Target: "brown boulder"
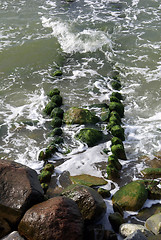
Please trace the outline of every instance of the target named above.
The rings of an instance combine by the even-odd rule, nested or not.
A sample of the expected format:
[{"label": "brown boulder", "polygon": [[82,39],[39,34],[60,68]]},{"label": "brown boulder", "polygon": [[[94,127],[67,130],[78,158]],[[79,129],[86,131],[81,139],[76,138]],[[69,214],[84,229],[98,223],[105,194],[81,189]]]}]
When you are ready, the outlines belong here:
[{"label": "brown boulder", "polygon": [[27,167],[17,163],[5,160],[0,160],[0,219],[1,225],[0,238],[4,236],[9,233],[12,229],[14,230],[18,224],[22,216],[28,208],[29,208],[33,205],[39,202],[43,201],[44,198],[43,191],[39,182],[38,179],[37,173],[33,170]]},{"label": "brown boulder", "polygon": [[63,239],[70,240],[81,240],[83,237],[83,221],[80,213],[76,203],[72,200],[65,197],[55,197],[34,206],[26,212],[18,227],[19,234],[23,236],[28,240],[52,240],[50,239],[59,240]]}]

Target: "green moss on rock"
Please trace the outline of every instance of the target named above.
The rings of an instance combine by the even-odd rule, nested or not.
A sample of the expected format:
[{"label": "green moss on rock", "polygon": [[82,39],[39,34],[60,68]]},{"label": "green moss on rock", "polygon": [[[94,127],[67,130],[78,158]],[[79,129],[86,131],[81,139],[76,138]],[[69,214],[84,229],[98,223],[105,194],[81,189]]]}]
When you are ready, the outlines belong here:
[{"label": "green moss on rock", "polygon": [[119,138],[123,141],[125,140],[124,131],[124,130],[120,125],[116,125],[111,128],[111,132],[114,137],[118,137]]},{"label": "green moss on rock", "polygon": [[45,114],[50,115],[52,111],[55,107],[57,107],[56,103],[50,101],[47,105],[46,105],[44,110]]},{"label": "green moss on rock", "polygon": [[116,145],[119,144],[123,145],[123,143],[121,139],[117,137],[113,137],[111,140],[112,145]]},{"label": "green moss on rock", "polygon": [[43,170],[38,177],[38,178],[41,184],[42,183],[49,183],[51,179],[51,175],[52,175],[49,171]]},{"label": "green moss on rock", "polygon": [[123,210],[132,211],[137,211],[142,207],[148,196],[148,192],[145,187],[144,184],[134,181],[122,187],[113,195],[112,199],[113,203],[115,203],[119,205]]},{"label": "green moss on rock", "polygon": [[100,119],[88,110],[86,109],[74,107],[70,108],[64,115],[64,122],[67,124],[94,124],[100,121]]},{"label": "green moss on rock", "polygon": [[97,192],[104,198],[109,198],[111,195],[110,191],[100,187],[101,188],[98,188]]},{"label": "green moss on rock", "polygon": [[117,145],[112,145],[111,148],[112,153],[116,156],[118,156],[116,157],[123,160],[127,160],[124,148],[123,144],[115,144]]},{"label": "green moss on rock", "polygon": [[94,146],[100,142],[103,138],[104,135],[103,135],[102,131],[96,130],[97,129],[87,128],[83,128],[85,129],[81,129],[79,133],[75,135],[76,139],[78,139],[83,142],[84,142],[90,147]]},{"label": "green moss on rock", "polygon": [[61,128],[57,127],[58,128],[54,128],[52,132],[50,133],[50,137],[59,136],[61,136],[63,132]]},{"label": "green moss on rock", "polygon": [[63,119],[63,115],[64,113],[63,109],[62,109],[58,107],[57,107],[53,109],[50,115],[52,118],[57,117],[61,118],[62,119]]},{"label": "green moss on rock", "polygon": [[123,97],[121,93],[119,92],[113,92],[111,96],[116,97],[120,100],[123,100]]},{"label": "green moss on rock", "polygon": [[110,117],[115,116],[120,123],[121,123],[121,118],[118,112],[114,111],[111,111],[110,113]]},{"label": "green moss on rock", "polygon": [[48,94],[47,95],[51,98],[55,95],[59,95],[60,93],[59,89],[57,88],[53,88],[55,89],[50,90]]},{"label": "green moss on rock", "polygon": [[101,115],[101,119],[103,122],[107,122],[109,118],[110,114],[110,110],[107,108],[102,108]]},{"label": "green moss on rock", "polygon": [[111,122],[115,122],[116,124],[114,125],[121,125],[121,122],[119,117],[118,119],[115,115],[111,115],[111,117],[109,119],[109,124]]},{"label": "green moss on rock", "polygon": [[62,71],[59,69],[57,70],[52,73],[52,77],[58,76],[62,76]]},{"label": "green moss on rock", "polygon": [[88,186],[90,187],[95,186],[99,186],[107,184],[107,181],[102,178],[93,176],[86,174],[81,174],[83,175],[70,176],[71,181],[75,184],[78,184]]},{"label": "green moss on rock", "polygon": [[50,163],[49,163],[45,165],[43,169],[45,171],[49,171],[52,175],[54,171],[54,165]]},{"label": "green moss on rock", "polygon": [[119,80],[113,80],[112,82],[111,80],[111,85],[114,90],[120,90],[121,88],[121,84]]},{"label": "green moss on rock", "polygon": [[56,104],[57,107],[60,107],[62,104],[62,97],[59,95],[54,95],[53,97],[52,95],[51,101]]},{"label": "green moss on rock", "polygon": [[114,165],[109,164],[107,167],[107,171],[108,179],[113,180],[115,180],[119,178],[120,177],[119,172]]},{"label": "green moss on rock", "polygon": [[62,119],[58,117],[54,117],[56,118],[53,118],[51,122],[51,126],[54,128],[57,128],[62,126]]},{"label": "green moss on rock", "polygon": [[122,103],[116,102],[110,102],[109,107],[110,111],[114,111],[118,112],[118,113],[121,118],[124,117],[124,107]]},{"label": "green moss on rock", "polygon": [[108,159],[108,165],[110,166],[114,166],[117,170],[121,170],[122,168],[122,166],[117,157],[113,154],[109,156]]},{"label": "green moss on rock", "polygon": [[140,172],[145,176],[143,177],[150,178],[160,178],[161,176],[161,168],[146,168]]},{"label": "green moss on rock", "polygon": [[110,102],[116,102],[120,103],[120,101],[117,97],[113,96],[110,97]]}]

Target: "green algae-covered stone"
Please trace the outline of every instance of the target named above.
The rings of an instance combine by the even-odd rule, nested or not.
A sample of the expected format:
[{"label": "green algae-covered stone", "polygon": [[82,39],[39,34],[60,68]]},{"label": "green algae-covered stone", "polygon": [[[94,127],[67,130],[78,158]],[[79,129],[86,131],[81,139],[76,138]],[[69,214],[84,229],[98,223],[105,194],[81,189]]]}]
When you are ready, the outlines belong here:
[{"label": "green algae-covered stone", "polygon": [[106,108],[102,108],[101,115],[101,120],[104,122],[108,121],[110,114],[110,110]]},{"label": "green algae-covered stone", "polygon": [[64,113],[63,109],[62,109],[58,107],[57,107],[53,109],[50,115],[52,118],[57,117],[61,118],[62,119],[63,119],[63,115]]},{"label": "green algae-covered stone", "polygon": [[43,169],[45,171],[49,171],[52,175],[54,171],[54,165],[49,163],[45,165]]},{"label": "green algae-covered stone", "polygon": [[100,119],[88,110],[86,109],[74,107],[70,108],[64,115],[64,122],[67,124],[92,124],[92,123],[94,124],[100,121]]},{"label": "green algae-covered stone", "polygon": [[47,192],[49,185],[46,183],[41,183],[41,186],[45,194]]},{"label": "green algae-covered stone", "polygon": [[119,144],[123,145],[123,143],[121,139],[117,137],[113,137],[111,140],[112,145],[116,145]]},{"label": "green algae-covered stone", "polygon": [[110,113],[110,117],[115,116],[120,123],[121,123],[121,118],[118,112],[116,111],[111,111]]},{"label": "green algae-covered stone", "polygon": [[112,82],[111,80],[111,85],[114,90],[120,90],[121,88],[121,84],[119,80],[113,80]]},{"label": "green algae-covered stone", "polygon": [[140,172],[145,176],[143,177],[150,178],[160,178],[161,176],[161,168],[146,168]]},{"label": "green algae-covered stone", "polygon": [[75,137],[81,141],[85,143],[90,147],[97,145],[103,138],[104,135],[103,135],[102,131],[100,131],[96,129],[88,128],[83,128],[85,129],[81,129],[80,131]]},{"label": "green algae-covered stone", "polygon": [[63,138],[59,136],[56,136],[52,143],[53,145],[56,144],[60,144],[64,142]]},{"label": "green algae-covered stone", "polygon": [[111,132],[114,137],[118,137],[119,138],[123,141],[125,140],[124,131],[124,130],[120,125],[116,125],[111,128]]},{"label": "green algae-covered stone", "polygon": [[117,97],[113,96],[110,97],[110,102],[116,102],[120,103],[120,101]]},{"label": "green algae-covered stone", "polygon": [[58,76],[62,76],[62,71],[59,69],[57,70],[53,73],[52,72],[52,77]]},{"label": "green algae-covered stone", "polygon": [[90,187],[95,186],[99,186],[107,184],[107,181],[102,178],[93,176],[86,174],[81,174],[83,175],[70,176],[71,181],[75,184],[85,185]]},{"label": "green algae-covered stone", "polygon": [[118,112],[118,113],[122,119],[123,116],[124,118],[124,107],[122,103],[116,102],[110,102],[109,107],[110,111],[114,111]]},{"label": "green algae-covered stone", "polygon": [[114,166],[110,164],[108,165],[106,170],[107,170],[108,179],[113,180],[118,179],[120,177],[118,169]]},{"label": "green algae-covered stone", "polygon": [[123,144],[115,144],[117,145],[112,145],[111,148],[112,153],[118,158],[123,160],[127,160],[124,148]]},{"label": "green algae-covered stone", "polygon": [[46,183],[50,182],[51,178],[51,174],[52,176],[51,172],[44,170],[42,170],[42,171],[38,177],[38,178],[41,184],[42,183]]},{"label": "green algae-covered stone", "polygon": [[50,137],[59,136],[61,136],[63,132],[61,128],[57,127],[58,128],[54,128],[52,132],[50,133]]},{"label": "green algae-covered stone", "polygon": [[121,170],[122,169],[122,165],[121,164],[118,160],[118,158],[114,155],[113,154],[109,156],[108,159],[108,165],[110,166],[114,166],[117,170]]},{"label": "green algae-covered stone", "polygon": [[54,117],[56,118],[53,118],[51,122],[51,126],[54,128],[61,127],[62,125],[62,119],[58,117]]},{"label": "green algae-covered stone", "polygon": [[59,95],[54,95],[53,97],[52,95],[51,101],[57,105],[57,107],[60,107],[62,104],[62,97]]},{"label": "green algae-covered stone", "polygon": [[111,131],[112,127],[113,127],[117,124],[116,123],[115,121],[110,121],[108,125],[107,126],[107,130]]},{"label": "green algae-covered stone", "polygon": [[121,93],[119,92],[113,92],[111,96],[116,97],[120,100],[123,100],[123,97]]},{"label": "green algae-covered stone", "polygon": [[119,118],[118,118],[114,115],[112,115],[109,119],[109,124],[111,122],[115,122],[115,125],[121,125],[121,122]]},{"label": "green algae-covered stone", "polygon": [[57,107],[56,103],[50,101],[47,105],[46,105],[44,110],[45,114],[50,115],[52,111],[55,107]]},{"label": "green algae-covered stone", "polygon": [[101,188],[98,188],[97,192],[104,198],[109,198],[111,195],[110,191],[106,189],[99,187]]},{"label": "green algae-covered stone", "polygon": [[132,211],[137,211],[141,208],[148,197],[148,192],[145,187],[144,184],[134,181],[122,187],[113,195],[112,199],[113,203],[115,203],[119,205],[123,210]]},{"label": "green algae-covered stone", "polygon": [[59,89],[57,88],[53,88],[55,89],[50,90],[48,94],[47,95],[51,98],[55,95],[59,95],[60,93]]}]

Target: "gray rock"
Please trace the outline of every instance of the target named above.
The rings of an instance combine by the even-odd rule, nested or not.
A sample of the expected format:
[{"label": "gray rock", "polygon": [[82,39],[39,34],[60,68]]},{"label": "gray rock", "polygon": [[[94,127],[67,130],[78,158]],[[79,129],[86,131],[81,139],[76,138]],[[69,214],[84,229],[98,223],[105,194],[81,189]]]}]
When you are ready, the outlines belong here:
[{"label": "gray rock", "polygon": [[140,230],[137,230],[124,239],[125,240],[148,240],[145,236]]},{"label": "gray rock", "polygon": [[126,237],[132,234],[136,231],[139,230],[147,236],[151,235],[151,233],[143,226],[138,224],[124,223],[120,226],[120,227],[119,231],[122,236],[125,237]]},{"label": "gray rock", "polygon": [[145,223],[145,227],[152,232],[157,235],[157,234],[161,233],[161,213],[157,213],[159,214],[152,215],[150,218],[147,219]]},{"label": "gray rock", "polygon": [[1,239],[2,240],[23,240],[25,239],[21,237],[17,231],[15,231],[13,232]]}]

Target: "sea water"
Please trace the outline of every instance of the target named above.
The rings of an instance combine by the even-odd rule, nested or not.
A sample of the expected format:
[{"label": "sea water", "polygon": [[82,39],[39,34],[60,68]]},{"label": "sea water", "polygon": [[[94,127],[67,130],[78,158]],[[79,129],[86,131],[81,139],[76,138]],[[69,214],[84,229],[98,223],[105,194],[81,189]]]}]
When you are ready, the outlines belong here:
[{"label": "sea water", "polygon": [[[113,70],[120,73],[122,87],[121,92],[124,97],[125,115],[123,119],[123,126],[125,130],[125,140],[124,145],[128,160],[122,162],[121,179],[119,184],[115,183],[115,192],[122,184],[141,177],[140,170],[146,167],[147,163],[140,157],[146,155],[153,159],[154,155],[161,150],[161,142],[160,138],[161,128],[161,22],[161,4],[159,0],[92,0],[76,0],[72,2],[53,0],[23,0],[19,1],[13,0],[1,0],[0,5],[0,102],[0,159],[7,159],[27,165],[39,172],[43,165],[38,159],[39,152],[49,144],[50,120],[43,115],[43,110],[48,101],[47,94],[51,88],[59,87],[63,101],[63,107],[64,111],[73,106],[81,107],[96,103],[108,102],[112,91],[110,83]],[[81,127],[74,124],[74,126],[64,126],[63,130],[66,146],[71,152],[65,155],[61,153],[54,156],[52,160],[56,166],[55,170],[58,175],[65,171],[69,171],[71,175],[75,175],[85,173],[90,175],[107,177],[106,168],[108,156],[103,151],[104,147],[110,149],[110,142],[101,143],[97,146],[90,148],[74,139],[74,135]],[[63,73],[62,77],[52,78],[52,72],[56,67],[62,68]]]}]

